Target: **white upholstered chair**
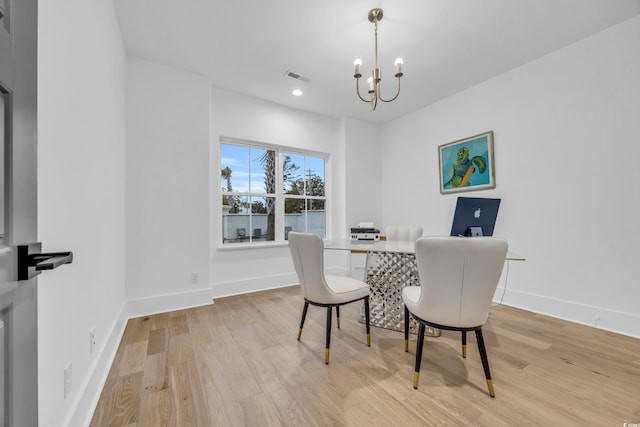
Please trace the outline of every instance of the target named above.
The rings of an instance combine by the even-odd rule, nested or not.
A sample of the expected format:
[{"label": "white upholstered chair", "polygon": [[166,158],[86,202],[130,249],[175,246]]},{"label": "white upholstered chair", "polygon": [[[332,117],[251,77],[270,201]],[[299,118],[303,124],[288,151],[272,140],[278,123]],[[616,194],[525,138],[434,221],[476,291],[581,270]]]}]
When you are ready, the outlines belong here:
[{"label": "white upholstered chair", "polygon": [[490,396],[495,397],[482,331],[482,327],[487,319],[493,296],[501,275],[506,256],[508,245],[505,240],[492,237],[423,237],[416,241],[416,256],[421,286],[404,287],[402,296],[405,307],[405,351],[408,351],[409,327],[409,313],[419,324],[416,349],[415,369],[413,386],[417,389],[424,341],[425,325],[445,330],[462,331],[462,355],[466,358],[466,333],[471,330],[475,333]]},{"label": "white upholstered chair", "polygon": [[385,229],[385,236],[388,241],[408,241],[415,242],[417,238],[421,237],[423,230],[421,226],[387,226]]},{"label": "white upholstered chair", "polygon": [[336,307],[337,327],[340,328],[340,321],[339,306],[364,299],[365,318],[367,339],[367,345],[370,346],[369,285],[363,282],[350,277],[324,274],[324,246],[320,235],[313,233],[304,233],[290,231],[288,235],[289,246],[297,275],[301,286],[304,299],[304,305],[297,339],[300,340],[305,319],[309,304],[327,308],[325,363],[329,364],[330,350],[330,341],[332,317],[332,308]]}]

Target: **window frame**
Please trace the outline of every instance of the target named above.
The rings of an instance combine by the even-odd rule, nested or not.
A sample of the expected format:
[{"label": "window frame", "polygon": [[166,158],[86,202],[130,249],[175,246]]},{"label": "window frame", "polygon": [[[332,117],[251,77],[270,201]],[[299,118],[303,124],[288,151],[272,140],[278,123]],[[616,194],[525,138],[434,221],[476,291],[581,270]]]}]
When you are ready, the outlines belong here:
[{"label": "window frame", "polygon": [[[223,225],[224,217],[222,213],[222,196],[230,194],[222,190],[226,183],[217,171],[217,189],[215,193],[214,212],[217,212],[215,223],[219,235],[217,239],[217,249],[230,250],[248,248],[252,249],[264,247],[284,246],[288,245],[288,240],[285,240],[285,198],[293,198],[307,200],[324,200],[325,222],[325,236],[330,236],[331,212],[330,177],[330,161],[331,157],[330,153],[244,139],[224,136],[220,136],[218,142],[218,159],[215,171],[221,170],[222,164],[222,144],[233,145],[251,149],[270,150],[275,151],[276,162],[275,187],[276,193],[234,192],[230,193],[242,197],[275,197],[275,240],[269,241],[253,241],[228,243],[224,241]],[[297,195],[285,194],[283,182],[283,171],[284,153],[300,155],[307,157],[323,158],[324,162],[324,196]],[[308,222],[305,217],[305,230],[308,229]]]}]

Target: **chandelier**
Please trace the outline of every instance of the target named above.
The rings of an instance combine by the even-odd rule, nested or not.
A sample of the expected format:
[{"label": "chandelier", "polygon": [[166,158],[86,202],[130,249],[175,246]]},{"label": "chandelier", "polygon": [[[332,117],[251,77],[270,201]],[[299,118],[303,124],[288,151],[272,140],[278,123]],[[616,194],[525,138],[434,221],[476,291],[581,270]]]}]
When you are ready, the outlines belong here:
[{"label": "chandelier", "polygon": [[356,80],[356,88],[358,97],[363,101],[370,103],[372,110],[376,109],[378,100],[385,102],[390,102],[395,100],[400,94],[400,79],[403,75],[402,69],[403,59],[398,57],[395,61],[395,76],[397,79],[397,92],[391,99],[384,99],[381,95],[380,89],[381,83],[381,71],[378,64],[378,23],[383,19],[383,10],[379,8],[374,8],[368,12],[368,20],[374,24],[375,44],[375,67],[372,72],[372,76],[368,78],[368,89],[369,99],[364,98],[360,93],[359,86],[360,88],[359,80],[362,75],[360,71],[363,62],[359,58],[354,61],[354,68],[355,66],[354,76]]}]

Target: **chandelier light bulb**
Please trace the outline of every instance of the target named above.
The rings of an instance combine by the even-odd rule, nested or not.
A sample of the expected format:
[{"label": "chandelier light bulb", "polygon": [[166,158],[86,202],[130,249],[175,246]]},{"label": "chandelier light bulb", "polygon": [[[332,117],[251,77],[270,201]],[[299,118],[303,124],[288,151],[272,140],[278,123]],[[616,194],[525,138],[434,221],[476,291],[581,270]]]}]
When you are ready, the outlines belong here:
[{"label": "chandelier light bulb", "polygon": [[361,59],[357,58],[354,62],[354,77],[358,78],[361,77],[361,70],[360,70],[362,63]]},{"label": "chandelier light bulb", "polygon": [[374,86],[373,77],[369,77],[367,80],[368,85],[369,89],[368,88],[369,93],[373,93],[374,91]]},{"label": "chandelier light bulb", "polygon": [[401,77],[403,75],[402,71],[403,59],[401,58],[397,58],[394,63],[396,68],[396,72],[395,76],[397,77]]},{"label": "chandelier light bulb", "polygon": [[361,73],[360,69],[362,64],[362,60],[360,58],[356,58],[354,62],[354,68],[355,68],[354,72],[354,76],[359,77],[361,77]]}]

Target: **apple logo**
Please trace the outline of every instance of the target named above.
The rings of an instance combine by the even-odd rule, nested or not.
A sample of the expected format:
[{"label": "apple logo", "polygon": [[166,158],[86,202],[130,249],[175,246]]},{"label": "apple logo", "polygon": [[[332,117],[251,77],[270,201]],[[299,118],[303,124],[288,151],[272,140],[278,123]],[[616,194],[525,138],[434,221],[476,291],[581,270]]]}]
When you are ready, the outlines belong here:
[{"label": "apple logo", "polygon": [[481,208],[477,208],[479,209],[475,210],[474,214],[474,218],[480,218],[481,214]]}]

